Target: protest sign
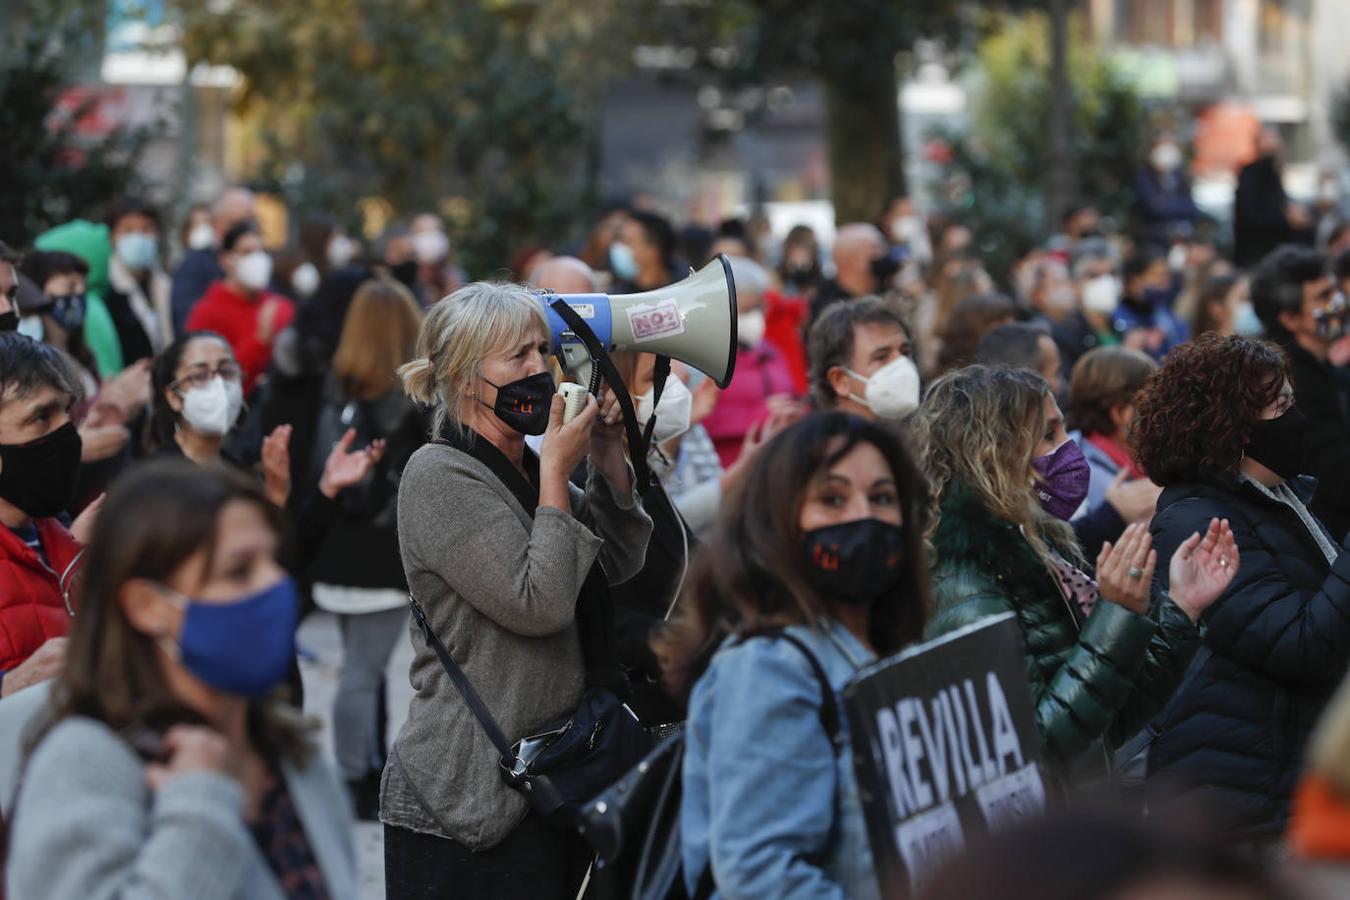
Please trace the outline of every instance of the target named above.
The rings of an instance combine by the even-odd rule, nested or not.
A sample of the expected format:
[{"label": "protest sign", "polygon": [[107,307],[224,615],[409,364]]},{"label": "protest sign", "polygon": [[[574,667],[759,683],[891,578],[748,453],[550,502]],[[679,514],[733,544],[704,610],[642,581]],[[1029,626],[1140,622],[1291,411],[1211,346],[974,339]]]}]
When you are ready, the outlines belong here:
[{"label": "protest sign", "polygon": [[941,863],[960,851],[971,837],[1038,814],[1045,809],[1044,757],[1033,711],[1015,616],[1008,614],[990,618],[905,651],[865,669],[845,689],[844,696],[853,742],[856,770],[878,878],[884,897],[905,897]]}]

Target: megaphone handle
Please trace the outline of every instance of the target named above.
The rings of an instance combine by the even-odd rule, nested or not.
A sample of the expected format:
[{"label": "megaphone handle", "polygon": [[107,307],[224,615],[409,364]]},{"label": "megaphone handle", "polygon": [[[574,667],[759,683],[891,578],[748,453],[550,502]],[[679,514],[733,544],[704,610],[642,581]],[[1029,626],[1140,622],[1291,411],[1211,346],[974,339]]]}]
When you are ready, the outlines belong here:
[{"label": "megaphone handle", "polygon": [[588,392],[583,385],[572,383],[565,383],[559,388],[564,398],[564,423],[570,422],[585,409]]}]

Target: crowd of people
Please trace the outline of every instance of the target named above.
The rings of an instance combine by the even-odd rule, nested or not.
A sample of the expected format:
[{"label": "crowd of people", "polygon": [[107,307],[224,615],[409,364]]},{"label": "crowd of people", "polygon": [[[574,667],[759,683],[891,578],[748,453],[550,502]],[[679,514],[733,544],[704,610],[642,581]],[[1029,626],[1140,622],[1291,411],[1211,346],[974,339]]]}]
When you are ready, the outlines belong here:
[{"label": "crowd of people", "polygon": [[[1278,143],[1268,134],[1239,182],[1234,257],[1203,233],[1173,135],[1159,135],[1137,180],[1138,228],[1117,229],[1085,201],[1005,273],[987,271],[976,231],[898,197],[823,242],[804,225],[777,241],[759,218],[680,228],[649,208],[607,207],[578,248],[523,246],[498,281],[468,281],[438,216],[423,213],[367,242],[325,215],[303,220],[290,247],[268,249],[249,190],[232,186],[169,232],[158,209],[134,197],[0,253],[0,799],[7,897],[353,897],[350,818],[382,822],[388,898],[603,896],[590,845],[505,780],[483,707],[511,742],[571,716],[603,691],[655,734],[683,722],[680,858],[689,897],[879,897],[840,692],[860,669],[915,643],[1009,612],[1020,633],[1034,715],[1058,797],[1107,786],[1129,813],[1071,814],[996,837],[932,879],[928,897],[1032,895],[1135,897],[1153,883],[1228,897],[1284,897],[1336,883],[1350,863],[1345,670],[1350,644],[1350,226],[1278,198]],[[566,417],[548,318],[537,294],[657,291],[721,254],[733,273],[737,321],[734,377],[724,389],[697,369],[627,350],[612,354],[620,378]],[[344,646],[329,754],[303,717],[296,626],[314,608],[336,616]],[[388,662],[399,641],[411,641],[413,699],[399,733],[388,735]],[[626,405],[652,440],[633,447]],[[1142,824],[1145,814],[1177,831],[1164,841]],[[1082,863],[1050,878],[1065,852]]]}]

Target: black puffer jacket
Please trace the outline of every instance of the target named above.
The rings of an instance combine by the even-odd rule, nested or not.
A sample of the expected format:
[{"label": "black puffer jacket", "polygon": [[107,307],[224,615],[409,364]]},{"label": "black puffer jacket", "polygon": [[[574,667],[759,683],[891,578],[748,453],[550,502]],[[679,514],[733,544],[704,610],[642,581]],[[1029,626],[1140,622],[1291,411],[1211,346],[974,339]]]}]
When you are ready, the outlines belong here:
[{"label": "black puffer jacket", "polygon": [[[1234,832],[1254,836],[1282,832],[1307,739],[1350,659],[1350,553],[1343,553],[1332,566],[1292,509],[1268,498],[1251,485],[1235,482],[1229,486],[1172,486],[1161,495],[1151,529],[1160,561],[1166,559],[1191,534],[1204,531],[1212,517],[1228,518],[1241,555],[1240,569],[1228,589],[1203,615],[1203,644],[1181,689],[1154,726],[1161,732],[1149,755],[1149,777],[1166,774],[1220,802]],[[1289,484],[1308,503],[1316,482],[1305,477]]]}]

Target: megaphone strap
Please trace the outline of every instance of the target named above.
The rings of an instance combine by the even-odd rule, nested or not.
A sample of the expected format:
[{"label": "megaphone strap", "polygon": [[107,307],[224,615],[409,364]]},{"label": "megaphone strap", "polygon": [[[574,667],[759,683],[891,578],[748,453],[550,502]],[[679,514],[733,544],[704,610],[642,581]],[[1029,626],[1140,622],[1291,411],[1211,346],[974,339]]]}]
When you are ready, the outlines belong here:
[{"label": "megaphone strap", "polygon": [[565,300],[559,298],[550,302],[550,308],[565,322],[576,338],[580,340],[587,349],[593,365],[598,368],[613,391],[621,409],[626,434],[628,438],[630,462],[635,473],[637,490],[644,498],[651,487],[653,478],[647,459],[647,441],[637,424],[637,417],[628,388],[614,365],[608,352],[582,317],[577,314]]}]

